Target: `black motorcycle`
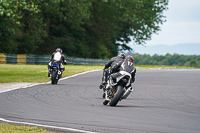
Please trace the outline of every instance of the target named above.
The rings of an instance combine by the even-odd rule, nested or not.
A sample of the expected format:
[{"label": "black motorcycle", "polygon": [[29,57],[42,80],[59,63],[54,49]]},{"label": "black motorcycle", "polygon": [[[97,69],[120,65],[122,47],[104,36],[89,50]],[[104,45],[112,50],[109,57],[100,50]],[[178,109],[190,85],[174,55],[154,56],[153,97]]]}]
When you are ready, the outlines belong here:
[{"label": "black motorcycle", "polygon": [[126,99],[131,92],[133,91],[131,87],[127,88],[127,86],[130,86],[131,82],[130,83],[131,79],[131,74],[127,73],[129,72],[124,71],[120,71],[119,74],[119,75],[116,79],[116,81],[113,81],[112,76],[112,75],[108,77],[108,79],[107,83],[104,87],[103,89],[105,94],[105,96],[103,104],[106,105],[109,103],[110,106],[116,106],[118,102],[122,100],[122,99]]}]

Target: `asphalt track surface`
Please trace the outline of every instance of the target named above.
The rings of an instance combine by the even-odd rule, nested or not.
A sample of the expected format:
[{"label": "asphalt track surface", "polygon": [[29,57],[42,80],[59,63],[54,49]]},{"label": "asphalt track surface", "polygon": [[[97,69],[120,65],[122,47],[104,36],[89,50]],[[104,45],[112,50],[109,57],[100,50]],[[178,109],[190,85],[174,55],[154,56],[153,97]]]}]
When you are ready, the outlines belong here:
[{"label": "asphalt track surface", "polygon": [[80,131],[85,132],[89,131],[93,132],[112,133],[174,133],[200,133],[200,70],[153,70],[137,69],[136,81],[133,85],[134,90],[128,98],[128,99],[120,101],[116,107],[105,106],[103,105],[102,92],[103,91],[97,88],[101,81],[102,71],[97,71],[91,72],[63,80],[59,81],[58,85],[42,84],[26,88],[22,88],[6,92],[0,93],[0,119],[4,122],[21,122],[42,125],[51,126],[63,131],[78,132]]}]

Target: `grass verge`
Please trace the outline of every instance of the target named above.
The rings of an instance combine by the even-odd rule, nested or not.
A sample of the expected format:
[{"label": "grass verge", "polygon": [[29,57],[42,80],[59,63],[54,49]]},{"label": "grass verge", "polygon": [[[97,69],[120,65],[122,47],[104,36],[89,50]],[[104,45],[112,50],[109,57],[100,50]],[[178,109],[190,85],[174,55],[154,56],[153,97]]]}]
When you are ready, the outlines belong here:
[{"label": "grass verge", "polygon": [[[17,82],[24,82],[37,83],[41,83],[50,81],[50,78],[47,77],[48,70],[47,69],[47,65],[31,65],[13,64],[0,64],[0,83]],[[65,70],[63,73],[63,77],[64,77],[79,73],[86,71],[98,69],[103,69],[103,66],[85,65],[65,65]]]},{"label": "grass verge", "polygon": [[0,133],[47,133],[46,129],[37,127],[22,126],[11,125],[13,124],[0,123]]}]

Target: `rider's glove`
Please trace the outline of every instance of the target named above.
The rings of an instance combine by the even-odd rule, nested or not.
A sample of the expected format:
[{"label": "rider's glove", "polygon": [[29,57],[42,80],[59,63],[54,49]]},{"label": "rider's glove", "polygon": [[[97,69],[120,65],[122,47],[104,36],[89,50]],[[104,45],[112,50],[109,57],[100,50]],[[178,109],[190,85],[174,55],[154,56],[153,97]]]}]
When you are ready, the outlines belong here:
[{"label": "rider's glove", "polygon": [[108,74],[111,74],[112,72],[112,70],[110,68],[108,71]]}]

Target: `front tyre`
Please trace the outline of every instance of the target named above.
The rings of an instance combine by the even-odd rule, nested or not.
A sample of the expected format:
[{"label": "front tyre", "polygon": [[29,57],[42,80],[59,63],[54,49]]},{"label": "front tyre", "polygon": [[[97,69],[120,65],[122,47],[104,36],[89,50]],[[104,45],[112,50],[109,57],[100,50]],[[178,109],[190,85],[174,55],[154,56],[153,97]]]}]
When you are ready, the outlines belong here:
[{"label": "front tyre", "polygon": [[107,105],[109,101],[108,101],[104,99],[103,105]]},{"label": "front tyre", "polygon": [[112,106],[116,106],[118,102],[119,102],[125,91],[124,92],[123,86],[121,86],[119,85],[116,92],[115,93],[113,97],[110,101],[109,105]]}]

